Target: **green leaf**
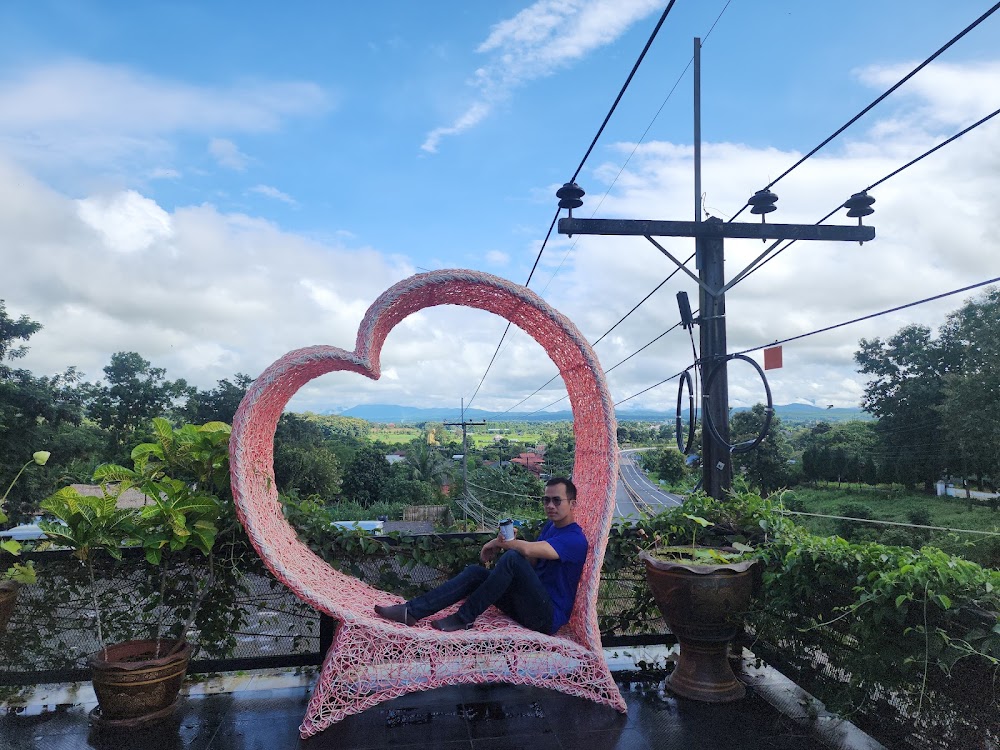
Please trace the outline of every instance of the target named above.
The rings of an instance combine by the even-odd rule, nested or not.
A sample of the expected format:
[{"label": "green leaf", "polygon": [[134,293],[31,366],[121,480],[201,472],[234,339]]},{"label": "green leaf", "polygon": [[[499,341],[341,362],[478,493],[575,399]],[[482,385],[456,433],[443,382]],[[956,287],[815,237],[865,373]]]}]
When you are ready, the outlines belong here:
[{"label": "green leaf", "polygon": [[684,516],[686,518],[693,521],[703,527],[708,527],[712,523],[706,519],[702,517],[690,514],[685,513]]},{"label": "green leaf", "polygon": [[13,555],[20,555],[21,546],[19,542],[13,539],[0,542],[0,548]]}]

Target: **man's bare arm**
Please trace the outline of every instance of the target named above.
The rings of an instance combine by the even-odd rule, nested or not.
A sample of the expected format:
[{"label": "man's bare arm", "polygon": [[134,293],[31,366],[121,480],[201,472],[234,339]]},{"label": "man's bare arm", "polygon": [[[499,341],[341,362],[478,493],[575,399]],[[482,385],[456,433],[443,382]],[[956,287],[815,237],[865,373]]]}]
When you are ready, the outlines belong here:
[{"label": "man's bare arm", "polygon": [[529,542],[515,538],[509,541],[498,540],[498,546],[505,550],[515,550],[532,562],[539,559],[558,560],[559,556],[555,549],[546,541]]}]

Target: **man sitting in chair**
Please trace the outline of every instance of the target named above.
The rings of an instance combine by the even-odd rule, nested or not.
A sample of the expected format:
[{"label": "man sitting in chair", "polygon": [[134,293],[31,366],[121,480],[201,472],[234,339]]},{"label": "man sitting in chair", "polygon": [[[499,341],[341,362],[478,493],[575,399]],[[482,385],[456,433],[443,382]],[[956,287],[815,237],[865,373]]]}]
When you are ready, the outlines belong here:
[{"label": "man sitting in chair", "polygon": [[577,487],[568,479],[559,477],[547,480],[542,503],[548,519],[535,543],[519,539],[505,540],[501,534],[484,545],[479,558],[484,564],[493,561],[499,551],[503,553],[491,571],[482,565],[470,565],[462,573],[432,590],[400,605],[389,606],[375,605],[375,612],[383,618],[412,626],[420,620],[466,598],[455,614],[433,621],[432,626],[439,630],[449,632],[473,627],[475,619],[491,605],[495,605],[525,628],[552,635],[569,620],[588,548],[588,543],[583,531],[573,518]]}]

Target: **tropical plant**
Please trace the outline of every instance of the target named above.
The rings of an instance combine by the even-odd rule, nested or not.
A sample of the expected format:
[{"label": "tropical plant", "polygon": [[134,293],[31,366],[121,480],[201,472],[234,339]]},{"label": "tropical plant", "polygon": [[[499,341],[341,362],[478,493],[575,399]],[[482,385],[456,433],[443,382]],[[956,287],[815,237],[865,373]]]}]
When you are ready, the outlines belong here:
[{"label": "tropical plant", "polygon": [[[175,429],[164,419],[157,418],[151,421],[156,442],[139,444],[131,452],[134,468],[111,464],[99,466],[92,477],[101,487],[101,497],[84,496],[71,487],[63,488],[42,503],[42,508],[63,523],[43,522],[39,525],[56,544],[70,548],[90,569],[93,601],[97,615],[98,638],[103,649],[107,648],[100,616],[93,577],[93,555],[100,549],[120,560],[122,544],[141,546],[149,563],[160,567],[159,604],[164,601],[171,568],[164,559],[164,553],[176,554],[193,548],[209,558],[208,575],[180,631],[174,649],[180,648],[213,582],[214,572],[212,553],[218,532],[218,522],[224,507],[220,496],[229,493],[227,462],[230,427],[224,423],[212,422],[200,426],[188,425]],[[139,509],[118,508],[119,497],[129,489],[137,489],[147,498],[147,505]],[[163,607],[158,607],[161,617],[156,629],[157,642],[161,631]]]},{"label": "tropical plant", "polygon": [[[12,581],[19,584],[30,584],[35,583],[36,577],[33,565],[30,561],[26,563],[15,562],[0,575],[0,581]],[[0,523],[6,523],[8,519],[2,508],[16,482],[27,468],[33,464],[38,465],[45,465],[51,454],[47,451],[37,451],[32,454],[32,459],[24,464],[10,483],[0,501]],[[19,556],[23,546],[15,539],[6,539],[0,542],[0,549],[14,556]]]},{"label": "tropical plant", "polygon": [[44,500],[41,505],[43,510],[55,517],[59,521],[41,520],[39,526],[56,545],[71,548],[74,555],[87,567],[98,639],[102,649],[106,650],[103,622],[97,596],[97,589],[94,571],[94,555],[101,550],[118,560],[122,559],[121,547],[137,533],[138,510],[117,508],[118,494],[103,486],[101,496],[82,495],[72,487],[63,488]]}]

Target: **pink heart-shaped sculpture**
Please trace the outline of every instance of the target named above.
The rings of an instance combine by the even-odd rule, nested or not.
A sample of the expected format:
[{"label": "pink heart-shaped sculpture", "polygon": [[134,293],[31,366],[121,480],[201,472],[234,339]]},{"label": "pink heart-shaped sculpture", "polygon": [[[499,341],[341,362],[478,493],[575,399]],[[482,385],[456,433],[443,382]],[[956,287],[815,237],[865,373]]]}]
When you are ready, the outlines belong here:
[{"label": "pink heart-shaped sculpture", "polygon": [[[372,304],[361,323],[354,353],[324,345],[292,351],[271,365],[249,388],[234,419],[230,448],[232,485],[237,513],[257,551],[273,574],[310,605],[340,621],[340,633],[351,630],[371,647],[379,638],[394,639],[407,628],[373,618],[370,607],[381,593],[356,579],[333,569],[301,542],[283,515],[273,472],[273,437],[281,414],[293,394],[309,380],[332,371],[353,371],[376,380],[380,376],[380,350],[390,330],[408,315],[424,308],[447,304],[477,308],[498,314],[532,335],[557,365],[567,387],[573,412],[576,443],[574,481],[578,488],[576,517],[588,538],[590,549],[570,622],[566,627],[569,636],[600,660],[600,634],[597,626],[596,605],[599,575],[613,512],[618,466],[616,427],[613,406],[595,353],[574,325],[528,289],[489,274],[460,270],[445,270],[413,276],[391,287]],[[314,733],[329,723],[372,704],[373,698],[330,711],[321,718],[303,723],[303,736]],[[608,673],[598,699],[624,711],[624,704]],[[377,700],[437,684],[432,681],[420,688],[404,685],[399,692],[382,690]],[[453,637],[429,632],[410,636],[427,639]],[[564,691],[584,695],[574,687]],[[329,655],[323,673],[333,661]],[[313,703],[323,702],[314,694]]]}]

